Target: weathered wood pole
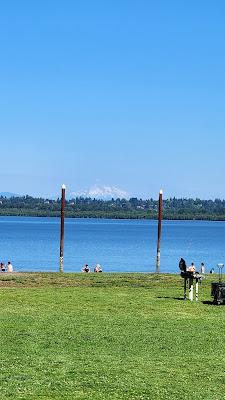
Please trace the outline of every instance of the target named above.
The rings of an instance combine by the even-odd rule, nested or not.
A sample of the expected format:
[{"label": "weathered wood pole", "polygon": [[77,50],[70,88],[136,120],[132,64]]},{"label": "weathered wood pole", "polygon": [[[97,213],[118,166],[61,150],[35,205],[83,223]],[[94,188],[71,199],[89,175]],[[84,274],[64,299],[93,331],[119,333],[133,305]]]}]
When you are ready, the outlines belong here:
[{"label": "weathered wood pole", "polygon": [[157,251],[156,268],[156,272],[159,273],[160,271],[160,252],[161,238],[162,220],[163,198],[162,200],[163,191],[161,190],[160,189],[159,195],[158,212],[158,234],[157,247]]},{"label": "weathered wood pole", "polygon": [[60,236],[60,259],[59,272],[63,272],[64,268],[64,228],[65,204],[65,190],[66,188],[64,184],[63,183],[61,190],[62,188],[61,195],[61,217]]}]

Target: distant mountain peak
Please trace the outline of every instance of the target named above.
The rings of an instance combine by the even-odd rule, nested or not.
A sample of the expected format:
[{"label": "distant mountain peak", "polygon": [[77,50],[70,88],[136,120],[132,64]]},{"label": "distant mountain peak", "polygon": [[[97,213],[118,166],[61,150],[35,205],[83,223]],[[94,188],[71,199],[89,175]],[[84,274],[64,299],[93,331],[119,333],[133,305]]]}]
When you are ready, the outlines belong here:
[{"label": "distant mountain peak", "polygon": [[129,196],[127,192],[122,189],[117,187],[118,186],[107,186],[109,185],[102,186],[94,185],[88,189],[70,193],[69,197],[87,197],[99,199],[109,200],[112,198],[129,198]]},{"label": "distant mountain peak", "polygon": [[20,197],[22,196],[14,193],[8,192],[0,192],[0,197],[12,198],[13,197]]}]

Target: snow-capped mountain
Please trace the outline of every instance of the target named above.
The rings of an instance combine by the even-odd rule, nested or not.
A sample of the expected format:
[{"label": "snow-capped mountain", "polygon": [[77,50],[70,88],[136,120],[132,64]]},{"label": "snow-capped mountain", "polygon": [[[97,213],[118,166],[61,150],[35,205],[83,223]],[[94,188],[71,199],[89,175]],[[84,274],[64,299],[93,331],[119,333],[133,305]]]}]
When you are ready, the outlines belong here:
[{"label": "snow-capped mountain", "polygon": [[109,200],[113,198],[129,198],[129,194],[125,191],[115,186],[99,186],[95,185],[88,189],[70,193],[69,196],[70,198],[79,197],[87,197],[99,199]]}]

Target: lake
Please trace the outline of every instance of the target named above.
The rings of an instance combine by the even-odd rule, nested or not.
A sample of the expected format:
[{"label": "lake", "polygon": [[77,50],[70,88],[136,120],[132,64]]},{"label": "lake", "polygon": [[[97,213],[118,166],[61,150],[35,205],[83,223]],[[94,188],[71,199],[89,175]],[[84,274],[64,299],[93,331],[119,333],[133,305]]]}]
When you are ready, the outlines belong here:
[{"label": "lake", "polygon": [[[147,220],[118,220],[96,219],[65,219],[65,235],[64,268],[65,272],[78,272],[86,262],[92,267],[97,263],[101,264],[105,272],[155,272],[157,233],[157,221]],[[59,242],[60,222],[59,218],[11,217],[0,217],[0,261],[6,262],[10,260],[13,264],[15,271],[58,271],[59,259]],[[163,221],[162,230],[161,255],[161,272],[178,273],[178,264],[180,257],[184,258],[189,266],[193,261],[198,268],[201,262],[205,263],[207,272],[219,262],[225,262],[225,222],[195,221]]]}]

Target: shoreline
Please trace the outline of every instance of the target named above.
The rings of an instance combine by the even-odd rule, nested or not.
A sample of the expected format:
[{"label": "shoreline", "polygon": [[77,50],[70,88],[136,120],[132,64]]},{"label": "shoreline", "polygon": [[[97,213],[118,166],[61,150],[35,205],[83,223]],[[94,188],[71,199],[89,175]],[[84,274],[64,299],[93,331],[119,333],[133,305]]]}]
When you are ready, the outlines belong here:
[{"label": "shoreline", "polygon": [[[138,221],[136,220],[146,221],[144,220],[153,221],[157,221],[159,217],[129,217],[123,216],[125,217],[117,216],[119,217],[113,216],[112,217],[106,216],[95,216],[97,217],[91,216],[66,216],[65,214],[65,220],[68,219],[75,219],[79,220],[83,219],[88,220],[88,219],[99,220],[133,220]],[[165,217],[164,216],[163,221],[188,221],[221,222],[225,222],[225,215],[224,218],[190,218],[170,217],[172,218]],[[16,217],[21,218],[60,218],[60,213],[56,215],[48,215],[42,214],[44,215],[39,215],[33,214],[35,215],[21,214],[1,214],[0,212],[0,218]]]}]

